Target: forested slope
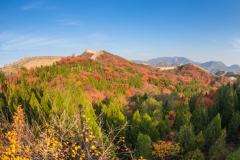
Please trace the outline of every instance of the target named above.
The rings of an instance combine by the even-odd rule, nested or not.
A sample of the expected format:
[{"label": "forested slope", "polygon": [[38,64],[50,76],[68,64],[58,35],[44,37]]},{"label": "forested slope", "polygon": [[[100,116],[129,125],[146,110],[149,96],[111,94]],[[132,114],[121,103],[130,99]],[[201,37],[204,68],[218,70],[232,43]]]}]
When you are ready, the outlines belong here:
[{"label": "forested slope", "polygon": [[239,102],[240,94],[239,82],[232,82],[229,78],[216,76],[190,64],[179,67],[174,70],[164,71],[145,65],[136,64],[104,51],[95,61],[85,56],[73,56],[64,58],[50,66],[27,69],[22,67],[20,72],[10,76],[0,75],[0,105],[1,109],[0,130],[0,155],[2,159],[14,158],[45,159],[132,159],[136,158],[155,159],[199,159],[224,159],[230,151],[226,145],[238,140],[239,116],[240,106]]}]

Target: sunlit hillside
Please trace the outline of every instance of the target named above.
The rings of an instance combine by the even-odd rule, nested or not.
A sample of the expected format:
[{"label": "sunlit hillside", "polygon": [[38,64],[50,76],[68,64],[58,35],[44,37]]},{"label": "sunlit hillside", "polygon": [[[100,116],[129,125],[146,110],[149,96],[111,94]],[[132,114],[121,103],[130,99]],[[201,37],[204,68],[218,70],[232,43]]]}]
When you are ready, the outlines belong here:
[{"label": "sunlit hillside", "polygon": [[99,55],[95,60],[85,55],[64,57],[52,65],[28,69],[22,67],[18,73],[11,75],[5,75],[1,71],[0,80],[0,105],[1,109],[0,128],[0,157],[4,159],[17,158],[22,159],[26,158],[31,159],[140,159],[195,159],[222,159],[235,150],[229,150],[233,146],[237,146],[233,142],[238,140],[238,136],[240,101],[240,96],[239,80],[233,81],[226,77],[214,75],[193,64],[180,66],[173,70],[162,70],[148,65],[138,64],[104,51],[104,54]]}]

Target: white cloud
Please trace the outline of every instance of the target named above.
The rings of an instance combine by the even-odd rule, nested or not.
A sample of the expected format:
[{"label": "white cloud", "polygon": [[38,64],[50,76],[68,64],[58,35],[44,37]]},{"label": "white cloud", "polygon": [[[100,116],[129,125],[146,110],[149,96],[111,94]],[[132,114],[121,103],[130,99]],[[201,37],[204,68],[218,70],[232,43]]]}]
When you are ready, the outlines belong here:
[{"label": "white cloud", "polygon": [[95,40],[109,40],[110,38],[104,34],[98,33],[94,34],[91,34],[87,36],[88,39]]}]

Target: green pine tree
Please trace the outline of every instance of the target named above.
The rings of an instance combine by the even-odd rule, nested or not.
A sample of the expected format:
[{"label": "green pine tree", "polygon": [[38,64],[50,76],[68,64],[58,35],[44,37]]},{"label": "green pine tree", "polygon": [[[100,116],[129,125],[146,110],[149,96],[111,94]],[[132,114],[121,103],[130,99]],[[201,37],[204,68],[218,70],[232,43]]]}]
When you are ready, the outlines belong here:
[{"label": "green pine tree", "polygon": [[228,96],[227,100],[224,106],[224,108],[222,114],[222,126],[223,128],[228,125],[228,124],[230,120],[234,114],[235,111],[233,110],[235,109],[234,98],[232,91]]},{"label": "green pine tree", "polygon": [[180,110],[179,110],[176,115],[174,122],[173,127],[174,130],[179,131],[182,125],[183,126],[185,123],[184,112]]},{"label": "green pine tree", "polygon": [[209,152],[209,159],[213,159],[216,160],[225,159],[225,155],[224,151],[225,153],[226,143],[225,139],[226,137],[226,131],[225,128],[222,132],[221,130],[221,133],[219,137],[214,144],[210,147]]},{"label": "green pine tree", "polygon": [[208,147],[215,143],[215,142],[219,137],[221,134],[221,121],[220,114],[217,114],[215,118],[211,121],[204,132],[206,145]]},{"label": "green pine tree", "polygon": [[139,159],[141,156],[145,159],[150,159],[152,158],[151,154],[152,155],[151,143],[152,143],[150,136],[149,136],[145,134],[139,133],[137,138],[137,142],[136,146],[137,152],[136,154]]},{"label": "green pine tree", "polygon": [[237,111],[231,119],[227,127],[227,137],[228,139],[232,139],[235,135],[237,135],[240,124],[240,115],[238,111]]},{"label": "green pine tree", "polygon": [[203,148],[205,141],[204,136],[202,130],[195,138],[195,147],[200,149],[204,149]]},{"label": "green pine tree", "polygon": [[195,146],[195,135],[192,129],[192,126],[187,126],[185,125],[181,127],[179,132],[174,141],[181,144],[180,145],[180,146],[183,152],[186,153],[190,151],[194,150]]},{"label": "green pine tree", "polygon": [[166,114],[165,118],[166,132],[166,134],[169,134],[171,131],[171,127],[169,119],[167,115]]},{"label": "green pine tree", "polygon": [[134,114],[133,115],[131,126],[130,125],[131,131],[131,141],[133,145],[136,143],[139,132],[140,134],[141,128],[141,115],[139,114],[139,110],[136,110]]}]

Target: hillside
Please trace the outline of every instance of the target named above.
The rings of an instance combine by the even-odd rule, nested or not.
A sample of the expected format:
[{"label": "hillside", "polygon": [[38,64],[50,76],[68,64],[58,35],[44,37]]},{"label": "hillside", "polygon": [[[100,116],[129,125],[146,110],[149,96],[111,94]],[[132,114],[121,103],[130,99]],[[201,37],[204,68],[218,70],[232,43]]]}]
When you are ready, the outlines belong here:
[{"label": "hillside", "polygon": [[159,62],[161,63],[158,63],[152,66],[157,67],[170,67],[172,65],[169,65],[163,62]]},{"label": "hillside", "polygon": [[[186,96],[204,91],[218,88],[221,84],[231,81],[227,78],[218,78],[217,76],[210,74],[195,66],[190,64],[183,66],[179,69],[174,71],[169,71],[159,70],[150,66],[136,64],[120,57],[111,54],[104,51],[104,53],[98,57],[96,61],[91,60],[90,56],[83,56],[87,53],[85,51],[81,56],[81,58],[77,57],[67,57],[63,58],[59,61],[57,66],[52,66],[41,68],[32,68],[27,71],[31,74],[25,74],[28,72],[21,72],[11,77],[10,82],[13,83],[16,78],[20,78],[23,73],[28,84],[32,83],[41,82],[41,85],[47,85],[54,86],[58,83],[60,75],[62,80],[67,81],[72,75],[78,81],[79,85],[83,87],[85,91],[85,96],[93,101],[102,100],[109,94],[115,94],[115,92],[123,93],[128,97],[141,93],[142,94],[145,92],[149,94],[169,94],[174,91],[176,91]],[[83,68],[81,66],[78,70],[75,66],[72,74],[69,68],[75,64],[81,65],[92,65],[91,69]],[[178,84],[181,84],[184,83],[185,88],[178,87]],[[197,84],[194,87],[191,83]],[[66,70],[63,73],[62,69]],[[192,91],[190,91],[192,87]],[[97,94],[90,94],[95,93]]]},{"label": "hillside", "polygon": [[[5,116],[0,116],[0,151],[3,156],[27,157],[31,159],[43,159],[47,156],[49,160],[60,158],[65,159],[72,158],[95,159],[133,159],[143,156],[148,159],[153,159],[159,145],[163,146],[169,145],[173,150],[176,146],[178,151],[171,156],[175,159],[179,157],[187,156],[200,147],[194,144],[192,149],[186,149],[183,144],[188,143],[188,139],[178,139],[184,132],[184,127],[191,131],[191,140],[195,140],[195,136],[203,138],[199,133],[204,130],[204,136],[207,143],[201,143],[200,148],[196,152],[202,156],[212,152],[208,148],[216,143],[212,139],[212,134],[208,134],[209,130],[215,130],[218,134],[213,134],[216,141],[220,136],[221,121],[219,124],[218,107],[223,103],[215,103],[218,99],[225,100],[226,94],[231,92],[225,90],[231,90],[234,81],[226,77],[219,77],[204,70],[193,64],[189,64],[177,67],[173,70],[163,70],[148,65],[138,64],[104,51],[98,52],[95,57],[84,54],[77,56],[63,57],[58,61],[50,65],[27,69],[23,67],[14,75],[5,75],[0,71],[0,113]],[[228,115],[222,112],[224,120],[223,127],[230,124]],[[142,154],[147,150],[151,150],[148,156]],[[197,120],[199,116],[205,118],[201,121]],[[142,139],[147,140],[146,144],[141,143]],[[210,121],[217,121],[215,125],[207,125],[214,123]],[[238,85],[234,84],[234,88],[238,90]],[[237,98],[237,93],[233,92],[233,96]],[[195,127],[189,127],[190,122]],[[21,147],[13,148],[16,144]],[[49,151],[43,153],[43,149]],[[217,129],[211,128],[217,126]],[[224,84],[224,88],[220,87]],[[15,137],[23,137],[18,139]],[[141,149],[144,145],[145,149]],[[166,151],[164,146],[163,151]]]},{"label": "hillside", "polygon": [[29,69],[33,67],[38,67],[42,66],[51,65],[55,62],[61,59],[63,57],[59,56],[41,56],[37,57],[27,57],[20,60],[19,61],[12,64],[4,65],[4,68],[3,66],[2,70],[5,74],[10,75],[12,73],[16,73],[21,70],[19,68],[24,67],[28,69]]},{"label": "hillside", "polygon": [[227,77],[235,77],[237,75],[233,72],[228,72],[224,75]]},{"label": "hillside", "polygon": [[223,76],[228,72],[225,71],[219,70],[221,71],[216,72],[215,75],[219,76]]}]

